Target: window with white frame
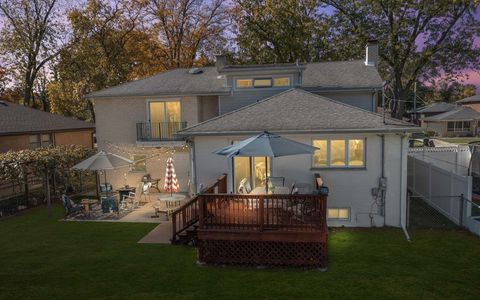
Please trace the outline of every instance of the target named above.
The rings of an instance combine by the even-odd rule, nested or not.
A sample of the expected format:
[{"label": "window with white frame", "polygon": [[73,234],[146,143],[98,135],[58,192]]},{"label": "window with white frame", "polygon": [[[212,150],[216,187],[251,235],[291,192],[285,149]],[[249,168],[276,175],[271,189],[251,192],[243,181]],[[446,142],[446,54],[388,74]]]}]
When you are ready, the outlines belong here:
[{"label": "window with white frame", "polygon": [[290,77],[286,76],[284,77],[273,77],[251,78],[243,78],[235,80],[235,85],[237,89],[241,89],[262,88],[270,88],[275,87],[273,88],[289,87],[291,84]]},{"label": "window with white frame", "polygon": [[366,166],[365,149],[365,138],[353,138],[349,139],[314,139],[312,143],[314,147],[318,148],[313,155],[312,166],[315,168],[362,168]]},{"label": "window with white frame", "polygon": [[328,208],[327,213],[327,218],[330,220],[344,220],[342,221],[350,220],[350,209],[348,208]]},{"label": "window with white frame", "polygon": [[471,131],[471,122],[467,121],[451,121],[447,123],[447,131],[452,132],[466,132]]}]

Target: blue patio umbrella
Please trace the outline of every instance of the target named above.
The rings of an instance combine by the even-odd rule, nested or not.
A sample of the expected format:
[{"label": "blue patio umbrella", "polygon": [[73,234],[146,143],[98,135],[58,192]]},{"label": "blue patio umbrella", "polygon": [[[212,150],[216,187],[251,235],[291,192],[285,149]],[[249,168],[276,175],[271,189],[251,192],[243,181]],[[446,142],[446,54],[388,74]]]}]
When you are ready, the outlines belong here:
[{"label": "blue patio umbrella", "polygon": [[[265,178],[268,178],[268,157],[276,157],[306,154],[312,154],[318,148],[282,137],[266,131],[262,133],[213,152],[216,154],[229,157],[240,156],[246,157],[255,156],[265,156],[265,170],[266,174]],[[266,184],[266,190],[268,193],[268,188]]]}]

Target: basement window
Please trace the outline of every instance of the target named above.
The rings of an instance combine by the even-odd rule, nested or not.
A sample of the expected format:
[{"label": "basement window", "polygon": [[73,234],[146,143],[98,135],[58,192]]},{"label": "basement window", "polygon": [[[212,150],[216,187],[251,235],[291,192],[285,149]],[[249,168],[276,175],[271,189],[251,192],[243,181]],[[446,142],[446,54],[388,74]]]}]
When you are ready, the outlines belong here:
[{"label": "basement window", "polygon": [[328,208],[327,215],[328,219],[331,220],[336,220],[349,221],[350,219],[350,209],[348,208]]}]

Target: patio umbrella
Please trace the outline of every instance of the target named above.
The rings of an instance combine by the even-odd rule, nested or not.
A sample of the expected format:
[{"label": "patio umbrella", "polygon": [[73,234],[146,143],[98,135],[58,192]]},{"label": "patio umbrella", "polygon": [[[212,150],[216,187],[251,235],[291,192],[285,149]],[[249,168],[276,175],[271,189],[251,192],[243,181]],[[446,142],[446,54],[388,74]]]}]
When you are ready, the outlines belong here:
[{"label": "patio umbrella", "polygon": [[[214,152],[215,154],[222,155],[229,157],[238,156],[248,157],[253,156],[265,156],[265,178],[268,178],[268,157],[276,157],[305,154],[312,154],[318,148],[291,140],[265,131],[262,133],[244,140],[238,143],[225,147]],[[266,190],[268,194],[268,187],[266,183]]]},{"label": "patio umbrella", "polygon": [[174,192],[178,192],[179,188],[179,184],[177,179],[175,170],[174,165],[174,161],[172,157],[167,158],[166,171],[164,187],[165,191],[170,192],[172,196],[173,191]]},{"label": "patio umbrella", "polygon": [[134,162],[130,160],[121,156],[110,153],[103,151],[99,151],[99,152],[72,167],[73,169],[89,171],[103,171],[104,175],[105,185],[107,181],[106,173],[105,170],[109,170],[116,169],[121,167],[128,166]]}]

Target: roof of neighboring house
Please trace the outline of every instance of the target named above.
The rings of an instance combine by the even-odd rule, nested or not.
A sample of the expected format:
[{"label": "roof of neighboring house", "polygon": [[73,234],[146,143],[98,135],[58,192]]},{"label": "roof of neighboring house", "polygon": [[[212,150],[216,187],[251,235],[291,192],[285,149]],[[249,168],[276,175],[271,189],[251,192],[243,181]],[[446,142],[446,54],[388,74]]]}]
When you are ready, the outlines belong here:
[{"label": "roof of neighboring house", "polygon": [[239,65],[227,65],[218,72],[216,67],[201,67],[202,72],[198,74],[191,74],[188,69],[175,69],[163,72],[144,79],[129,82],[113,87],[90,93],[85,97],[90,98],[141,96],[182,95],[212,95],[229,94],[232,88],[224,86],[225,80],[223,73],[233,71],[243,72],[299,69],[303,70],[302,87],[312,87],[320,89],[347,89],[370,88],[380,88],[383,84],[376,67],[366,66],[364,61],[357,60],[353,61],[327,62],[299,64]]},{"label": "roof of neighboring house", "polygon": [[457,103],[463,104],[468,103],[475,103],[480,102],[480,94],[479,94],[477,95],[476,95],[469,97],[463,99],[456,102]]},{"label": "roof of neighboring house", "polygon": [[347,132],[356,131],[364,132],[368,131],[377,132],[400,131],[416,131],[420,128],[404,121],[387,118],[384,124],[382,115],[365,110],[339,102],[299,89],[291,89],[231,112],[222,115],[198,124],[179,132],[180,135],[204,135],[254,133],[267,130],[273,132],[280,133],[339,132],[343,131]]},{"label": "roof of neighboring house", "polygon": [[41,132],[64,131],[83,129],[91,129],[95,128],[95,124],[59,115],[46,112],[5,101],[0,101],[0,135],[11,135]]},{"label": "roof of neighboring house", "polygon": [[[417,113],[440,113],[449,111],[458,106],[452,103],[442,102],[436,102],[420,108],[417,108]],[[415,112],[412,109],[411,113]]]},{"label": "roof of neighboring house", "polygon": [[422,119],[427,122],[453,121],[465,121],[476,120],[480,119],[480,113],[470,107],[460,106],[450,111],[433,116]]}]

